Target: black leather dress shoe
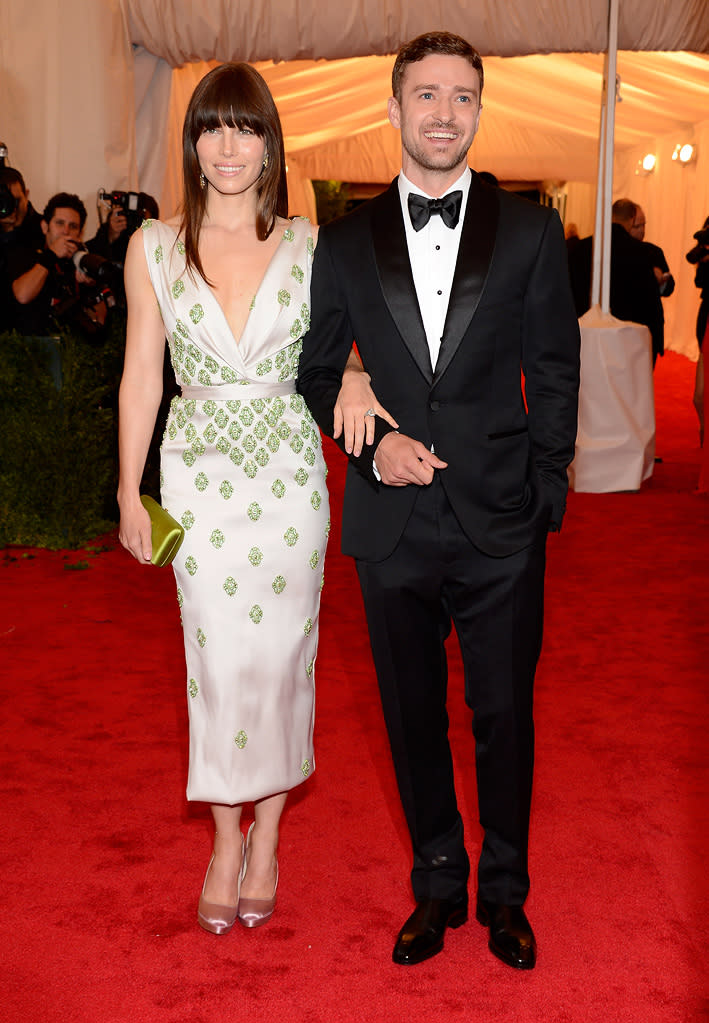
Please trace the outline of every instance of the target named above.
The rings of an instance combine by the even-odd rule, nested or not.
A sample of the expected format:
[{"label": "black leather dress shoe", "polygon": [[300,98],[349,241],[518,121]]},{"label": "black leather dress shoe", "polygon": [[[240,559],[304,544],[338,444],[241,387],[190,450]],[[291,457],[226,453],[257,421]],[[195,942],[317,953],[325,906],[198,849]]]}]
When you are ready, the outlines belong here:
[{"label": "black leather dress shoe", "polygon": [[445,927],[457,928],[465,923],[468,917],[468,902],[467,895],[457,900],[451,900],[428,898],[419,901],[414,912],[406,922],[400,932],[393,951],[393,961],[398,964],[413,965],[430,958],[443,949]]},{"label": "black leather dress shoe", "polygon": [[489,949],[503,962],[517,969],[526,970],[534,968],[536,961],[536,942],[531,927],[521,906],[492,903],[477,899],[476,919],[484,926],[489,927],[490,934]]}]

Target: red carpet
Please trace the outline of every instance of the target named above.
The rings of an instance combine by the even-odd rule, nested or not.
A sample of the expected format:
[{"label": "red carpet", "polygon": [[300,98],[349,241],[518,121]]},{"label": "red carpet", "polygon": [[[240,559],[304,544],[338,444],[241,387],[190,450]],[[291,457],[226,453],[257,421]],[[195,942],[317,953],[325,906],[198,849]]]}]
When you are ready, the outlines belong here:
[{"label": "red carpet", "polygon": [[[640,494],[571,495],[564,531],[550,540],[546,644],[537,678],[538,743],[531,844],[532,891],[527,906],[540,946],[538,969],[521,975],[493,959],[477,922],[447,934],[445,953],[415,968],[395,967],[390,958],[396,932],[410,910],[408,843],[395,791],[353,568],[339,553],[336,527],[328,556],[318,665],[317,771],[291,801],[282,829],[280,903],[270,925],[217,938],[198,929],[195,905],[211,848],[207,812],[185,804],[186,722],[180,630],[171,571],[139,570],[109,536],[106,551],[0,553],[0,627],[2,671],[2,1020],[35,1023],[262,1023],[349,1023],[469,1021],[515,1023],[687,1023],[707,1018],[707,639],[708,500],[695,494],[700,456],[691,398],[694,366],[670,354],[656,368],[658,452],[664,459]],[[469,721],[456,659],[451,681],[451,722],[470,853],[476,858],[478,841]],[[335,522],[339,506],[343,463],[328,445]],[[66,570],[84,560],[87,570]]]}]

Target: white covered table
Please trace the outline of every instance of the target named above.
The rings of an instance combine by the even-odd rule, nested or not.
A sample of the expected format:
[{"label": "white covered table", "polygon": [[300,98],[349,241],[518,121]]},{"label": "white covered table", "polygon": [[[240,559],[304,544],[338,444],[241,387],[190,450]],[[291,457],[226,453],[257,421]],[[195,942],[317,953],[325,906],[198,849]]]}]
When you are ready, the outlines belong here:
[{"label": "white covered table", "polygon": [[653,472],[655,448],[655,424],[651,334],[646,326],[618,320],[595,306],[580,318],[581,342],[581,367],[577,439],[574,459],[569,469],[570,486],[577,491],[594,492],[636,491]]}]

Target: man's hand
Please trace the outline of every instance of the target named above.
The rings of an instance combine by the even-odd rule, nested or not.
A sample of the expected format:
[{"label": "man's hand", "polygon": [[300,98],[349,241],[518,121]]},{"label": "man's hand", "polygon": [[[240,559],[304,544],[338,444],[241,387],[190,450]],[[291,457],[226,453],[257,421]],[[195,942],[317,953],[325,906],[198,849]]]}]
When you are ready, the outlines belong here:
[{"label": "man's hand", "polygon": [[66,235],[62,235],[55,240],[50,245],[48,242],[47,247],[60,259],[72,259],[79,246],[79,242]]},{"label": "man's hand", "polygon": [[441,460],[422,443],[406,435],[393,432],[383,437],[376,450],[374,460],[382,483],[391,486],[426,485],[431,484],[435,469],[446,469],[447,463]]},{"label": "man's hand", "polygon": [[121,207],[113,207],[108,219],[108,239],[110,244],[113,244],[122,233],[127,229],[128,223],[126,216]]}]

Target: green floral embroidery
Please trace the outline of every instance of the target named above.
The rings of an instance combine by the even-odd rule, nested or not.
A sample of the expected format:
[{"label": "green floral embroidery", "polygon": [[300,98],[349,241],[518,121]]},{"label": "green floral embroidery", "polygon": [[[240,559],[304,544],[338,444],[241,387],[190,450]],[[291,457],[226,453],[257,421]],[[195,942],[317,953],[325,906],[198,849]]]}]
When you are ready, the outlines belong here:
[{"label": "green floral embroidery", "polygon": [[274,593],[278,595],[282,593],[286,586],[286,581],[284,577],[278,574],[273,581],[272,586]]},{"label": "green floral embroidery", "polygon": [[229,417],[224,409],[220,408],[217,412],[215,416],[215,422],[218,428],[222,430],[225,430],[229,422]]},{"label": "green floral embroidery", "polygon": [[272,492],[276,498],[281,499],[285,495],[286,491],[286,487],[280,479],[276,479],[271,488]]},{"label": "green floral embroidery", "polygon": [[199,689],[195,679],[190,677],[188,685],[188,689],[190,697],[194,699],[198,695]]},{"label": "green floral embroidery", "polygon": [[308,236],[306,240],[306,248],[309,255],[313,257],[314,251],[314,242],[312,236]]},{"label": "green floral embroidery", "polygon": [[213,374],[219,372],[219,365],[215,359],[211,356],[206,356],[205,361],[205,365],[209,372]]},{"label": "green floral embroidery", "polygon": [[204,315],[204,311],[201,304],[197,303],[191,308],[189,312],[190,318],[195,325],[200,322]]},{"label": "green floral embroidery", "polygon": [[171,440],[175,440],[177,436],[177,428],[174,422],[170,422],[167,429],[168,435]]},{"label": "green floral embroidery", "polygon": [[239,418],[244,426],[248,428],[252,425],[255,417],[253,412],[248,406],[244,406],[241,410],[239,414]]},{"label": "green floral embroidery", "polygon": [[248,507],[247,512],[248,517],[253,521],[258,521],[262,513],[262,509],[260,505],[256,502],[252,502]]},{"label": "green floral embroidery", "polygon": [[[235,371],[231,367],[225,366],[221,366],[221,376],[224,382],[229,383],[234,383],[237,381],[238,377]],[[235,402],[235,404],[239,405],[239,402]]]},{"label": "green floral embroidery", "polygon": [[268,432],[268,427],[263,420],[259,420],[255,425],[253,431],[258,440],[263,441],[266,436]]},{"label": "green floral embroidery", "polygon": [[171,290],[174,299],[178,299],[185,291],[185,283],[180,279],[173,283]]},{"label": "green floral embroidery", "polygon": [[216,410],[217,406],[215,401],[211,399],[206,399],[202,404],[202,409],[203,413],[209,417],[213,416]]},{"label": "green floral embroidery", "polygon": [[194,451],[195,455],[200,456],[204,454],[206,449],[205,445],[201,438],[196,438],[192,445],[192,450]]},{"label": "green floral embroidery", "polygon": [[304,303],[301,307],[301,318],[302,318],[305,330],[309,329],[310,325],[310,311],[307,305]]},{"label": "green floral embroidery", "polygon": [[223,584],[223,588],[227,595],[232,596],[236,594],[238,587],[236,580],[230,576],[225,579]]},{"label": "green floral embroidery", "polygon": [[230,481],[226,480],[220,484],[219,491],[224,499],[227,500],[231,498],[233,494],[234,490],[233,486]]},{"label": "green floral embroidery", "polygon": [[163,250],[162,245],[159,244],[154,251],[154,258],[156,264],[160,264],[163,259]]},{"label": "green floral embroidery", "polygon": [[179,239],[176,244],[177,251],[181,255],[185,255],[186,249],[184,243]]},{"label": "green floral embroidery", "polygon": [[228,434],[231,439],[237,442],[241,436],[243,432],[242,426],[235,420],[230,423],[228,430]]},{"label": "green floral embroidery", "polygon": [[291,269],[291,275],[298,283],[302,283],[304,279],[304,272],[301,267],[296,264],[294,264]]},{"label": "green floral embroidery", "polygon": [[278,293],[278,300],[281,305],[288,306],[290,303],[291,297],[289,292],[285,289],[281,289]]},{"label": "green floral embroidery", "polygon": [[296,472],[294,475],[294,479],[299,486],[305,486],[308,480],[308,474],[306,470],[301,467]]},{"label": "green floral embroidery", "polygon": [[287,440],[290,436],[291,432],[291,428],[285,421],[281,421],[278,425],[277,430],[278,435],[283,441]]},{"label": "green floral embroidery", "polygon": [[192,450],[187,449],[183,451],[182,457],[184,462],[188,467],[192,467],[196,460],[196,456]]},{"label": "green floral embroidery", "polygon": [[307,618],[304,627],[304,632],[307,637],[310,633],[312,631],[313,623],[311,618]]},{"label": "green floral embroidery", "polygon": [[254,605],[249,612],[249,616],[253,623],[256,624],[260,623],[263,617],[263,611],[259,605]]},{"label": "green floral embroidery", "polygon": [[262,563],[263,557],[262,551],[257,547],[252,547],[248,554],[248,559],[252,566],[257,567]]},{"label": "green floral embroidery", "polygon": [[305,759],[302,764],[301,769],[303,776],[307,778],[311,770],[311,766],[309,760]]},{"label": "green floral embroidery", "polygon": [[184,409],[187,416],[191,418],[194,414],[196,410],[196,399],[189,399],[184,402]]},{"label": "green floral embroidery", "polygon": [[317,491],[313,491],[310,501],[313,509],[317,511],[321,507],[322,499],[320,493]]},{"label": "green floral embroidery", "polygon": [[146,219],[142,222],[141,227],[143,231],[144,231],[151,227],[153,223],[153,219]]},{"label": "green floral embroidery", "polygon": [[217,432],[213,424],[209,423],[204,432],[204,437],[207,443],[213,444],[217,436]]},{"label": "green floral embroidery", "polygon": [[184,595],[181,589],[179,587],[177,590],[177,598],[178,608],[182,609],[184,601]]},{"label": "green floral embroidery", "polygon": [[228,399],[226,403],[228,409],[234,414],[238,413],[241,406],[241,401],[234,399]]},{"label": "green floral embroidery", "polygon": [[216,444],[216,448],[220,453],[224,454],[228,454],[231,448],[231,444],[223,436],[218,439]]},{"label": "green floral embroidery", "polygon": [[222,531],[218,529],[214,529],[211,534],[209,539],[211,543],[215,549],[220,549],[224,545],[225,539],[224,535]]},{"label": "green floral embroidery", "polygon": [[297,318],[292,325],[290,329],[290,336],[295,340],[299,339],[304,332],[301,320]]},{"label": "green floral embroidery", "polygon": [[199,371],[197,378],[200,383],[204,386],[211,386],[212,382],[211,378],[208,372],[204,369]]},{"label": "green floral embroidery", "polygon": [[294,453],[299,454],[303,447],[303,442],[302,438],[298,433],[294,433],[291,438],[290,442],[290,446]]},{"label": "green floral embroidery", "polygon": [[260,377],[265,375],[271,372],[273,365],[271,360],[272,359],[268,358],[256,365],[256,374]]},{"label": "green floral embroidery", "polygon": [[314,570],[316,569],[319,563],[319,553],[316,549],[311,555],[309,561],[310,567]]},{"label": "green floral embroidery", "polygon": [[257,442],[252,434],[247,434],[242,441],[242,445],[245,451],[247,451],[250,455],[254,452],[257,446]]},{"label": "green floral embroidery", "polygon": [[206,641],[206,636],[202,629],[198,627],[197,632],[197,640],[200,647],[202,648],[206,645],[207,639]]},{"label": "green floral embroidery", "polygon": [[246,732],[241,729],[236,735],[234,739],[235,745],[240,749],[244,749],[248,742],[248,738]]},{"label": "green floral embroidery", "polygon": [[267,440],[267,445],[270,451],[275,454],[278,450],[280,445],[279,439],[276,433],[270,433]]},{"label": "green floral embroidery", "polygon": [[313,672],[314,664],[314,660],[315,659],[311,660],[306,668],[306,673],[308,677],[311,677]]},{"label": "green floral embroidery", "polygon": [[308,447],[305,452],[303,456],[304,460],[309,466],[313,467],[315,462],[315,453],[312,448]]},{"label": "green floral embroidery", "polygon": [[301,415],[306,407],[302,395],[295,393],[290,396],[289,402],[291,410],[295,412],[297,415]]},{"label": "green floral embroidery", "polygon": [[249,459],[245,463],[243,469],[248,478],[253,479],[257,474],[258,468],[254,461]]},{"label": "green floral embroidery", "polygon": [[198,565],[194,557],[190,555],[187,558],[185,562],[185,567],[188,572],[191,576],[195,575],[198,569]]},{"label": "green floral embroidery", "polygon": [[183,514],[180,521],[183,526],[185,530],[189,530],[194,525],[195,521],[195,516],[190,510],[186,510]]},{"label": "green floral embroidery", "polygon": [[259,466],[263,468],[269,463],[270,457],[267,451],[263,447],[259,447],[254,456],[255,459]]},{"label": "green floral embroidery", "polygon": [[197,435],[197,431],[195,425],[192,423],[187,423],[185,431],[185,437],[187,441],[191,443]]},{"label": "green floral embroidery", "polygon": [[297,531],[294,527],[289,527],[284,534],[284,540],[287,546],[292,547],[296,544],[299,538],[299,535]]},{"label": "green floral embroidery", "polygon": [[242,463],[244,456],[243,452],[237,447],[234,447],[231,451],[229,455],[230,460],[236,465],[238,466]]},{"label": "green floral embroidery", "polygon": [[291,243],[295,238],[295,234],[292,228],[289,227],[284,230],[283,239]]}]

